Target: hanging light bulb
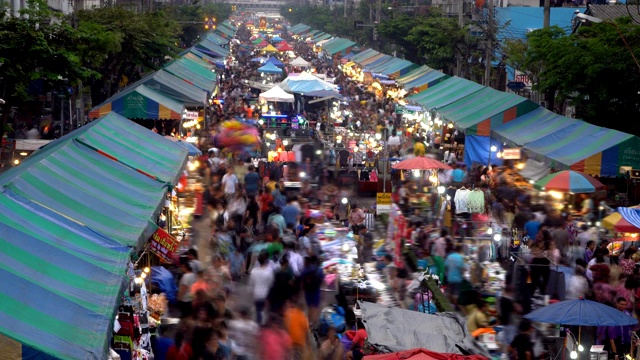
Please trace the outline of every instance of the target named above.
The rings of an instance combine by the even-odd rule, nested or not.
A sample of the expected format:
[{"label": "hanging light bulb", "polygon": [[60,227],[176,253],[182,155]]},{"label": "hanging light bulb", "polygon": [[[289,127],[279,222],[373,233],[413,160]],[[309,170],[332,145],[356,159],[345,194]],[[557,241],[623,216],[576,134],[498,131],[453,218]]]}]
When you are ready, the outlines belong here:
[{"label": "hanging light bulb", "polygon": [[147,275],[146,273],[142,272],[140,276],[140,278],[145,279]]},{"label": "hanging light bulb", "polygon": [[577,359],[578,355],[576,351],[574,350],[575,351],[571,351],[570,356],[571,359]]},{"label": "hanging light bulb", "polygon": [[492,227],[489,227],[487,231],[487,234],[491,235],[492,233],[493,235],[493,231]]},{"label": "hanging light bulb", "polygon": [[150,272],[150,268],[149,267],[145,267],[143,271],[148,274]]},{"label": "hanging light bulb", "polygon": [[497,233],[494,236],[494,241],[499,242],[501,239],[501,234]]},{"label": "hanging light bulb", "polygon": [[584,347],[580,344],[578,346],[578,351],[582,352],[583,350],[584,352]]}]

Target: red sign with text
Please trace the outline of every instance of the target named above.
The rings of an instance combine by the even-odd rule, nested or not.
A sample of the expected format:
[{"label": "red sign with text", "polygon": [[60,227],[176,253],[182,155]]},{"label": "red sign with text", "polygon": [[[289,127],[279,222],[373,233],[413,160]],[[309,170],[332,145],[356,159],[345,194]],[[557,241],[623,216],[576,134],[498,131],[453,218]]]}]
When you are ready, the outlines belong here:
[{"label": "red sign with text", "polygon": [[152,234],[149,245],[149,250],[158,256],[162,261],[167,263],[172,261],[172,254],[178,249],[179,243],[175,238],[161,228],[159,228]]}]

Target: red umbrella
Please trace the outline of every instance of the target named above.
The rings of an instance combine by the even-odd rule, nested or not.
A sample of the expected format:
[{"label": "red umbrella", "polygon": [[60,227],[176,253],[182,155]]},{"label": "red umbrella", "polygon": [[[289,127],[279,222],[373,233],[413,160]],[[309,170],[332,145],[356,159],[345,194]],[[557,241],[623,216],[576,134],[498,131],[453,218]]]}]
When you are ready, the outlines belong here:
[{"label": "red umbrella", "polygon": [[369,355],[364,357],[365,360],[485,360],[485,357],[480,355],[467,355],[469,356],[449,353],[440,353],[421,348],[379,355]]},{"label": "red umbrella", "polygon": [[443,169],[448,170],[453,168],[448,165],[437,160],[432,159],[425,156],[418,156],[413,158],[407,159],[393,165],[392,168],[402,170],[420,170]]}]

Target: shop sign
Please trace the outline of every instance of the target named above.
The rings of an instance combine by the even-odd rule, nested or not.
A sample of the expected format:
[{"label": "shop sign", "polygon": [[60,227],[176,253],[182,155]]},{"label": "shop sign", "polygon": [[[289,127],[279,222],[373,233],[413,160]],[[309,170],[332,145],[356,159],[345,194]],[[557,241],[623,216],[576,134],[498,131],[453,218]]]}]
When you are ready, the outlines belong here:
[{"label": "shop sign", "polygon": [[530,78],[524,73],[518,70],[515,70],[514,79],[515,82],[519,82],[523,83],[526,88],[531,88],[532,86],[532,82]]},{"label": "shop sign", "polygon": [[377,214],[388,213],[392,212],[391,211],[392,201],[391,193],[377,193],[376,202],[376,208]]},{"label": "shop sign", "polygon": [[159,228],[151,235],[149,246],[149,250],[155,254],[159,257],[161,261],[166,262],[172,262],[172,255],[178,248],[179,244],[177,240],[167,232],[160,228]]},{"label": "shop sign", "polygon": [[194,120],[198,119],[199,115],[198,111],[185,111],[185,116],[183,117],[187,120]]},{"label": "shop sign", "polygon": [[519,148],[506,148],[508,149],[503,149],[502,154],[502,158],[505,160],[519,160],[521,157],[521,149]]}]

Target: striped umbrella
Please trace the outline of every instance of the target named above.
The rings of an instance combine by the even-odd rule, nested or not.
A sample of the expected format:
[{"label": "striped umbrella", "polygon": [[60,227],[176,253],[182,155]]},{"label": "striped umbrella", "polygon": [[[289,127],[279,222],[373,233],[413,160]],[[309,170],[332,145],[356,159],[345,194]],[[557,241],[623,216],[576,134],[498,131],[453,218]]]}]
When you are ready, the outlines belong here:
[{"label": "striped umbrella", "polygon": [[605,186],[597,180],[589,175],[579,172],[568,170],[566,170],[551,174],[539,180],[534,184],[535,188],[545,191],[553,191],[575,193],[592,193],[605,188]]},{"label": "striped umbrella", "polygon": [[623,218],[623,216],[619,212],[615,212],[602,219],[602,225],[606,228],[614,231],[620,233],[640,233],[640,228],[633,225]]}]

